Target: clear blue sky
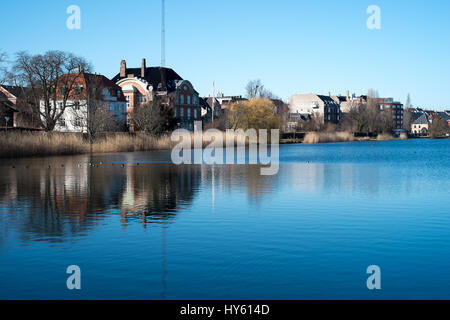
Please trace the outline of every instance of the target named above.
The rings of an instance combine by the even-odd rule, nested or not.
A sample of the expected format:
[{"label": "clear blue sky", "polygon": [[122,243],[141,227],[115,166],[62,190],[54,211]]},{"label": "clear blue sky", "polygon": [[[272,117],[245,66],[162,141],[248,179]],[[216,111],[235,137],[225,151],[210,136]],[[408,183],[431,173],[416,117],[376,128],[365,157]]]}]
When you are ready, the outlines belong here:
[{"label": "clear blue sky", "polygon": [[[174,68],[183,78],[191,80],[202,96],[211,94],[212,80],[216,81],[216,90],[229,94],[243,94],[248,80],[260,78],[269,89],[284,99],[295,93],[344,93],[347,89],[358,94],[365,94],[369,88],[376,88],[382,96],[391,96],[405,103],[407,92],[411,94],[413,105],[441,109],[450,109],[450,18],[450,1],[378,0],[318,0],[314,1],[288,0],[269,1],[243,0],[214,1],[210,0],[167,0],[167,66]],[[151,65],[160,65],[160,0],[109,1],[105,0],[50,0],[32,1],[2,1],[0,13],[1,40],[0,49],[11,55],[20,50],[38,53],[51,49],[70,51],[87,58],[95,66],[95,71],[111,77],[118,72],[121,59],[126,59],[129,67],[138,67],[145,56]],[[81,31],[66,29],[67,7],[72,4],[81,7],[82,21]],[[381,30],[369,30],[366,26],[368,5],[377,4],[381,9]]]}]

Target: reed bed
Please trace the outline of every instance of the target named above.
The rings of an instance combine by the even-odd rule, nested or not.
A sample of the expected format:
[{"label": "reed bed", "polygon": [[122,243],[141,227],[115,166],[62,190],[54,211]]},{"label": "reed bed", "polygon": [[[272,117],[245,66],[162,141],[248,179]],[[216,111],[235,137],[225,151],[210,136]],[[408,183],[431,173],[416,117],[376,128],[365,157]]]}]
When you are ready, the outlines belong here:
[{"label": "reed bed", "polygon": [[309,144],[327,143],[342,142],[348,142],[355,141],[357,140],[352,133],[348,132],[310,132],[305,135],[305,136],[302,143]]},{"label": "reed bed", "polygon": [[13,158],[37,156],[68,155],[79,154],[89,152],[89,144],[85,143],[81,135],[69,134],[65,135],[56,133],[50,134],[39,133],[35,134],[31,133],[2,133],[0,136],[0,158]]},{"label": "reed bed", "polygon": [[390,134],[380,134],[377,136],[377,140],[382,141],[394,140],[396,138]]},{"label": "reed bed", "polygon": [[[84,139],[82,134],[68,133],[25,133],[14,132],[10,133],[0,133],[0,158],[9,158],[32,157],[47,156],[70,155],[93,153],[113,153],[147,151],[156,150],[171,150],[178,142],[172,142],[170,135],[158,137],[149,135],[144,133],[131,134],[127,133],[112,133],[96,139],[91,145],[88,140]],[[191,145],[194,149],[194,138],[201,139],[203,148],[212,143],[206,140],[200,134],[190,133]],[[224,147],[226,140],[226,135],[223,131],[222,136]],[[233,140],[237,142],[238,134],[233,133]],[[248,138],[245,142],[248,143]]]}]

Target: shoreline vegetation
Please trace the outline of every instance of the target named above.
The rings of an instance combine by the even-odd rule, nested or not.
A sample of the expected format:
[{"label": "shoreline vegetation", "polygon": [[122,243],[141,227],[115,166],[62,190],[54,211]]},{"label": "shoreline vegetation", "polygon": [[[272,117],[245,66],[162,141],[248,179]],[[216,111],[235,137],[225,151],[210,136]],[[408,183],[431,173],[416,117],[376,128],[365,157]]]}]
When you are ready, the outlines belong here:
[{"label": "shoreline vegetation", "polygon": [[[126,133],[113,133],[97,139],[92,144],[80,134],[66,133],[25,133],[13,132],[11,133],[0,133],[0,158],[45,157],[43,156],[73,155],[95,153],[112,153],[135,152],[163,150],[170,150],[178,143],[171,141],[170,136],[164,136],[158,137],[143,133],[132,134]],[[375,138],[363,137],[355,137],[351,132],[308,132],[303,138],[293,139],[281,139],[280,144],[292,144],[297,143],[311,144],[366,141],[381,141],[403,139],[408,139],[406,135],[397,138],[388,134],[383,134],[379,135]],[[203,141],[203,148],[211,143]],[[196,137],[192,134],[192,140]],[[235,134],[235,140],[239,137]]]},{"label": "shoreline vegetation", "polygon": [[[156,136],[145,133],[115,133],[105,134],[97,138],[91,143],[80,133],[72,133],[42,132],[37,133],[25,132],[18,132],[6,133],[2,132],[0,135],[0,159],[11,158],[57,156],[76,155],[94,153],[114,153],[135,152],[165,150],[170,150],[178,144],[178,141],[172,141],[170,135]],[[241,137],[248,145],[248,140],[245,136],[233,133],[235,144]],[[196,134],[191,133],[192,149]],[[204,148],[210,144],[210,141],[203,141],[202,146]],[[223,132],[223,140],[225,145],[225,132]]]}]

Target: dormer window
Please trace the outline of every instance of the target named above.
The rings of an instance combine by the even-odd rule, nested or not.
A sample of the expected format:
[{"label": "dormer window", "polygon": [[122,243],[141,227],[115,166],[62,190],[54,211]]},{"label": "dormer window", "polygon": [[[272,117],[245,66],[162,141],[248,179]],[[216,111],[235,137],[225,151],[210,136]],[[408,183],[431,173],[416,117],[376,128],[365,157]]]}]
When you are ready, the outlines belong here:
[{"label": "dormer window", "polygon": [[81,95],[82,91],[82,86],[76,86],[75,89],[75,94],[77,95]]}]

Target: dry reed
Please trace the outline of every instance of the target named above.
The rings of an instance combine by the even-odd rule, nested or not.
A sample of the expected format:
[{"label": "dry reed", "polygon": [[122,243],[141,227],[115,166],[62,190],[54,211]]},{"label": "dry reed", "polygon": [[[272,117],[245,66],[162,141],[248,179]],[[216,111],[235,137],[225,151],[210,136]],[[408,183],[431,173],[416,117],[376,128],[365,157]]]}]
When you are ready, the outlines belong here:
[{"label": "dry reed", "polygon": [[302,143],[311,144],[325,143],[342,142],[347,142],[354,141],[357,139],[349,132],[310,132],[305,135],[305,136]]},{"label": "dry reed", "polygon": [[[108,134],[94,141],[91,145],[81,134],[71,133],[26,133],[13,132],[9,133],[0,133],[0,158],[13,158],[43,156],[72,155],[90,153],[88,152],[99,153],[132,152],[158,150],[170,150],[179,142],[172,142],[170,136],[165,136],[157,137],[142,133],[133,134],[125,133],[114,133]],[[211,141],[206,141],[200,136],[196,138],[202,139],[202,147],[209,145]],[[193,142],[196,134],[191,133],[192,148],[194,147]],[[233,137],[236,142],[238,136],[236,133]],[[225,132],[222,137],[225,145]]]}]

